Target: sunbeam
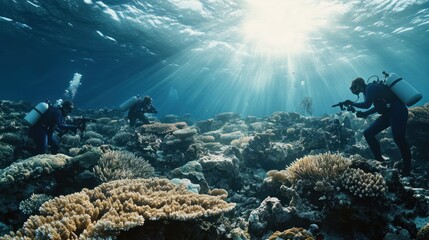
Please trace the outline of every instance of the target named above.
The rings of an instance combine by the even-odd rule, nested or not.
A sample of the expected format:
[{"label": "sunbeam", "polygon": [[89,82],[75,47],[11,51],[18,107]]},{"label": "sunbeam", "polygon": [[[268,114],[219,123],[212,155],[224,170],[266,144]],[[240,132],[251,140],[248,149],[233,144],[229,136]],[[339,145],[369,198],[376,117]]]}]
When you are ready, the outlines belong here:
[{"label": "sunbeam", "polygon": [[265,1],[255,0],[248,0],[248,12],[246,18],[242,24],[242,30],[244,37],[256,50],[272,54],[296,53],[297,54],[305,51],[312,37],[316,36],[315,32],[319,32],[333,24],[337,14],[343,12],[343,6],[326,1],[318,0],[303,0],[299,1],[287,0],[269,0]]}]

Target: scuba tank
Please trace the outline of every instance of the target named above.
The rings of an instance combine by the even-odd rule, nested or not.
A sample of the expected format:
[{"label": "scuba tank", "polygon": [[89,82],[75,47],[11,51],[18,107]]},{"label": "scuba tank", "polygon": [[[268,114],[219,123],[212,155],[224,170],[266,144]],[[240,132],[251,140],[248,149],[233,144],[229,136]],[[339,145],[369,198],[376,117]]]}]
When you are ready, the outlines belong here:
[{"label": "scuba tank", "polygon": [[139,99],[138,96],[134,96],[132,97],[126,101],[122,103],[119,107],[121,111],[126,111],[130,109],[133,105],[137,103],[138,99]]},{"label": "scuba tank", "polygon": [[422,99],[422,94],[417,91],[411,84],[404,80],[398,75],[394,73],[390,73],[390,74],[383,71],[384,76],[385,74],[386,80],[385,78],[386,84],[392,91],[402,102],[408,106],[412,106],[413,105]]},{"label": "scuba tank", "polygon": [[47,111],[49,107],[48,103],[44,102],[41,102],[35,106],[24,118],[25,121],[31,126],[35,125],[42,115]]}]

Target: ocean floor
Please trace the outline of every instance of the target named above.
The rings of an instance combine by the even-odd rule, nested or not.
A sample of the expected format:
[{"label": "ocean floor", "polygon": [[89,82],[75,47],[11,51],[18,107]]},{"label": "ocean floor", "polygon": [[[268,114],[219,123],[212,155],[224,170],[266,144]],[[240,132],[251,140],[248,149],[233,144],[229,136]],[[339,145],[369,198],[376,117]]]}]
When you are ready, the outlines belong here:
[{"label": "ocean floor", "polygon": [[[125,114],[116,109],[76,110],[71,114],[71,120],[83,117],[95,120],[87,122],[85,131],[61,133],[61,152],[55,155],[47,154],[32,156],[33,143],[27,134],[28,128],[23,122],[24,117],[33,107],[31,103],[1,100],[0,108],[0,239],[249,239],[293,239],[366,240],[429,239],[429,105],[410,108],[407,137],[413,156],[412,177],[403,177],[400,172],[402,164],[400,154],[388,129],[378,135],[385,162],[375,161],[361,132],[376,118],[359,119],[349,112],[320,116],[305,116],[292,112],[275,112],[266,117],[241,116],[231,112],[220,113],[210,119],[196,120],[189,116],[150,116],[151,124],[129,127]],[[19,149],[16,161],[13,158],[14,149]]]}]

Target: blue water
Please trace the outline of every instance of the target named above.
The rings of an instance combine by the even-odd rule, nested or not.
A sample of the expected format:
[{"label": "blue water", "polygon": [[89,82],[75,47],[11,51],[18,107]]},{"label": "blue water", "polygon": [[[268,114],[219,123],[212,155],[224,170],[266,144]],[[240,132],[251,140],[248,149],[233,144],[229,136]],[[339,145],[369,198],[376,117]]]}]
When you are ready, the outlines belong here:
[{"label": "blue water", "polygon": [[231,111],[246,115],[266,116],[275,111],[302,111],[299,106],[304,98],[311,97],[313,101],[313,115],[336,112],[330,105],[346,99],[357,99],[349,90],[351,80],[359,76],[366,79],[375,74],[381,76],[383,70],[397,73],[418,89],[424,96],[417,106],[429,102],[429,1],[417,0],[373,0],[363,1],[305,0],[301,1],[277,0],[244,0],[130,0],[126,1],[62,0],[0,0],[0,98],[36,102],[48,99],[67,98],[64,94],[75,73],[83,74],[73,100],[79,108],[114,108],[133,95],[151,95],[160,115],[189,113],[196,118],[208,118],[220,112]]}]

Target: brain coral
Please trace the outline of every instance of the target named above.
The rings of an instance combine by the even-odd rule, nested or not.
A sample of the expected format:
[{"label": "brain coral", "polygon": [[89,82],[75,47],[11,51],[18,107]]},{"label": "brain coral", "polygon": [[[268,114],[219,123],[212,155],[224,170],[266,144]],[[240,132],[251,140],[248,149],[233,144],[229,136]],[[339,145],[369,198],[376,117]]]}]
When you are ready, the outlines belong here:
[{"label": "brain coral", "polygon": [[189,220],[205,216],[213,216],[232,210],[236,204],[225,202],[218,197],[196,194],[188,191],[182,186],[176,186],[167,179],[151,178],[153,179],[132,179],[112,181],[101,185],[91,190],[85,189],[80,192],[64,196],[57,197],[43,204],[40,209],[40,215],[31,216],[17,232],[7,235],[2,239],[113,239],[122,231],[126,231],[134,227],[144,225],[145,219],[154,220]]}]

